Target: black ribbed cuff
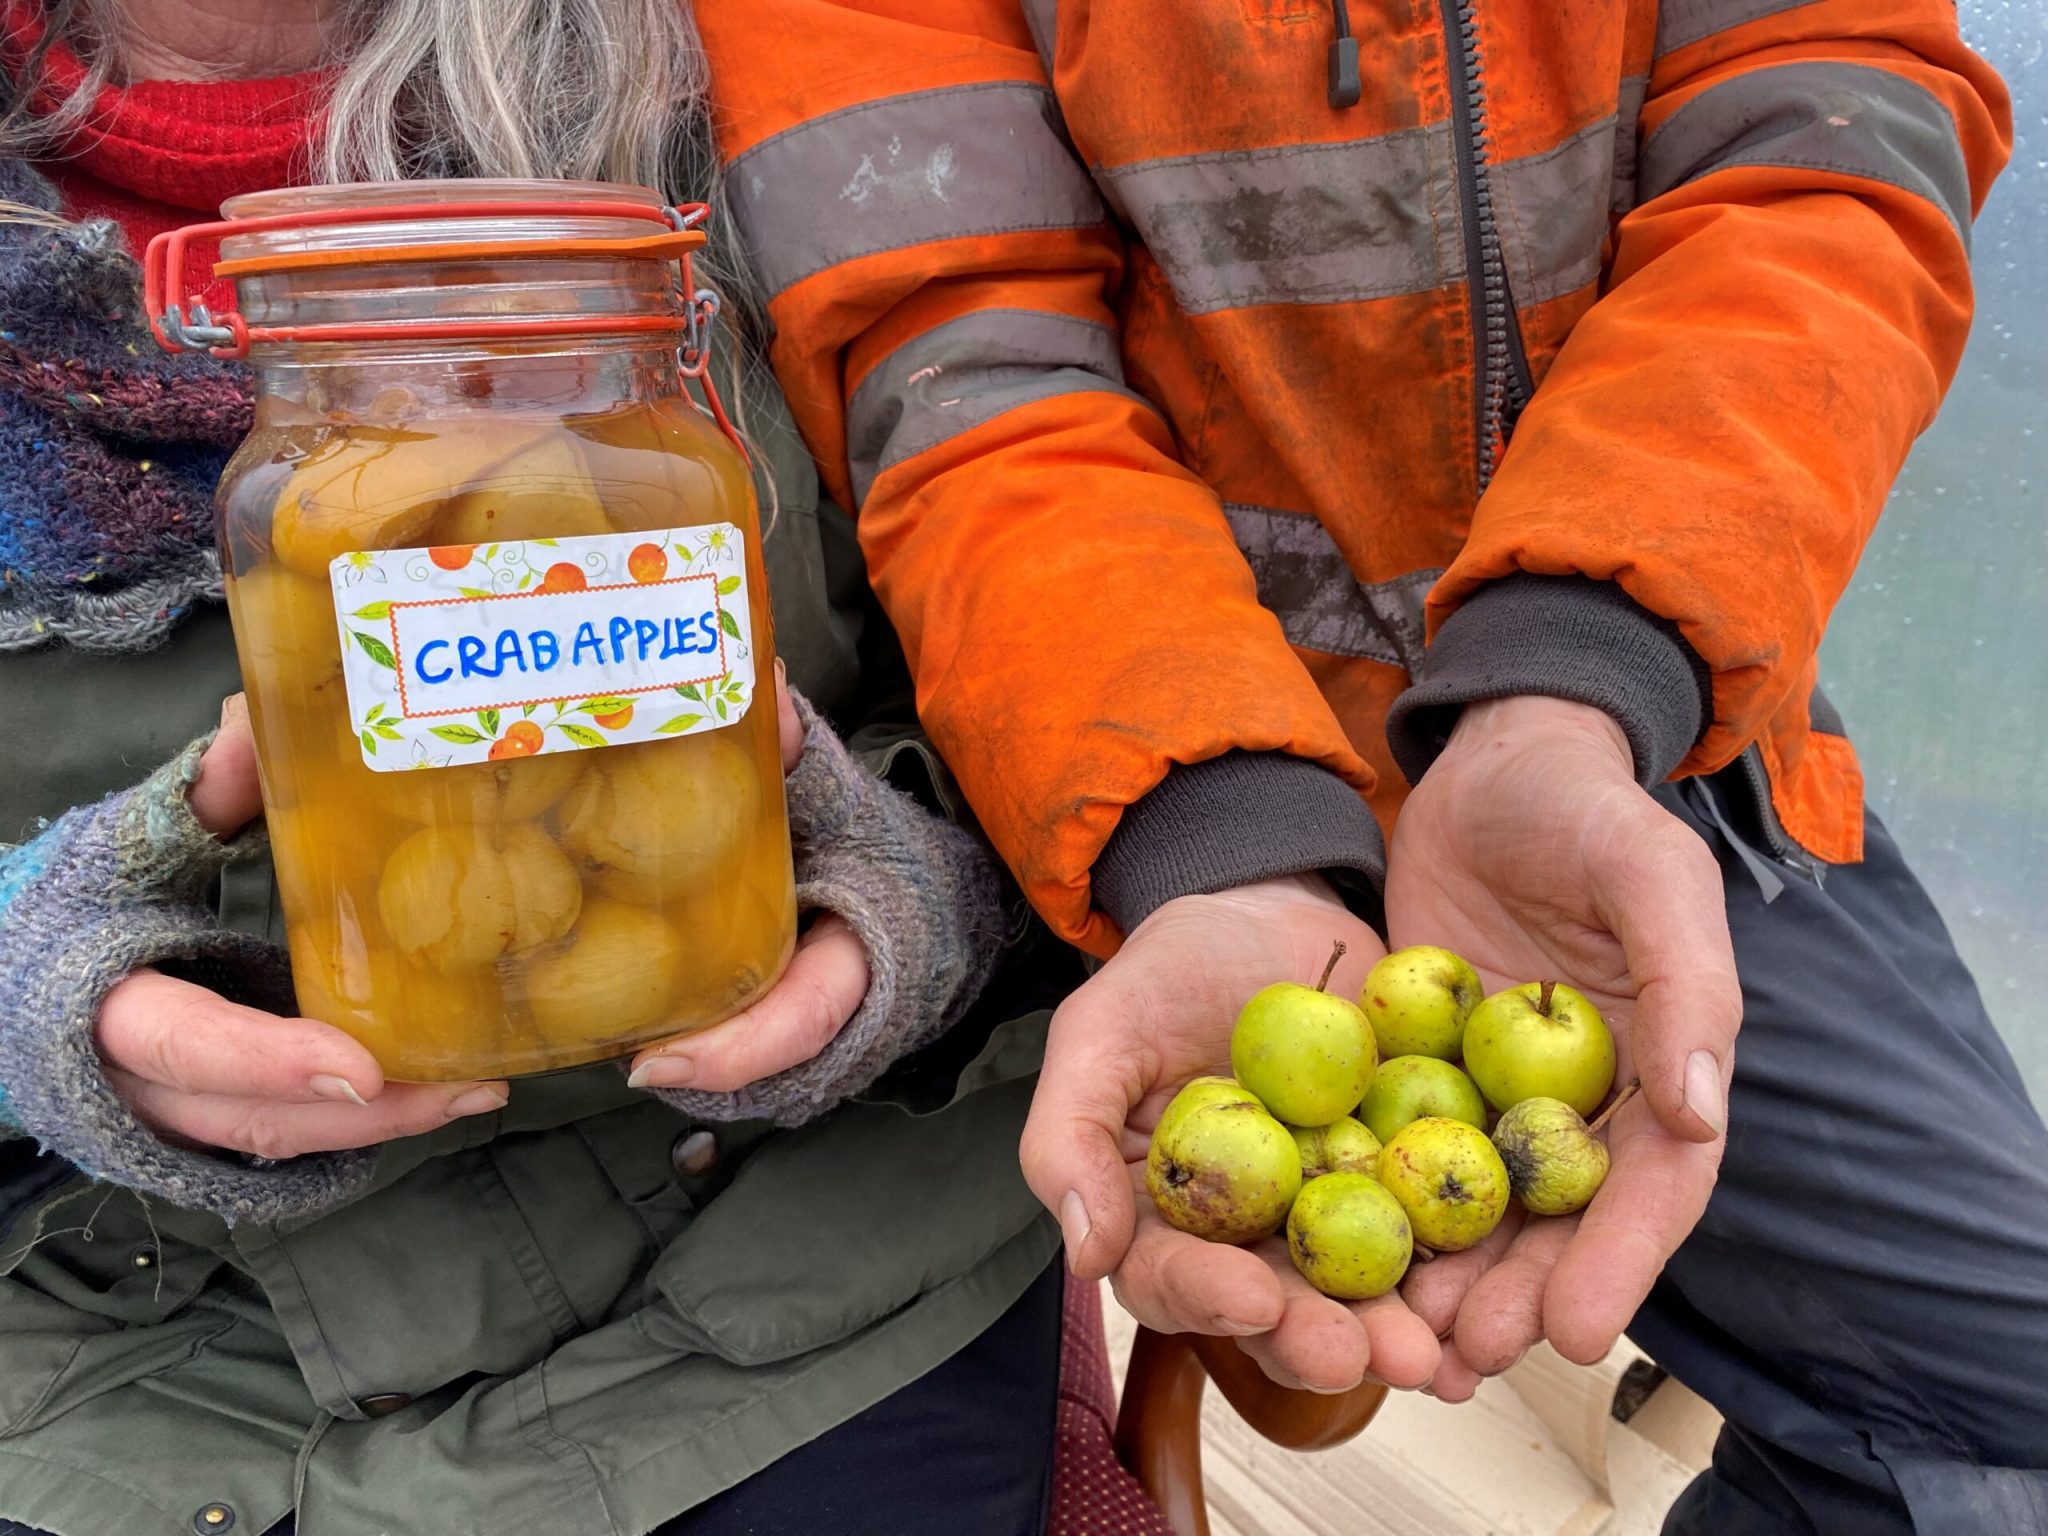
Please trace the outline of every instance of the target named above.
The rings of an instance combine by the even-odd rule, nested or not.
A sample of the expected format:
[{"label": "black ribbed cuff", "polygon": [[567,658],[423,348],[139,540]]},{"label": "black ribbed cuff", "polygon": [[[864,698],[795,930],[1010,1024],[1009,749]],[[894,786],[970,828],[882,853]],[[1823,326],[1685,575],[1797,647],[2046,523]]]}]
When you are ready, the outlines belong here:
[{"label": "black ribbed cuff", "polygon": [[1411,783],[1418,781],[1444,747],[1466,703],[1524,695],[1561,698],[1597,707],[1617,721],[1631,746],[1637,780],[1648,788],[1664,780],[1705,732],[1711,720],[1711,672],[1671,623],[1640,607],[1616,582],[1517,574],[1482,587],[1444,623],[1429,650],[1417,681],[1397,699],[1387,718],[1387,734],[1394,758]]},{"label": "black ribbed cuff", "polygon": [[1385,858],[1380,829],[1362,797],[1339,777],[1309,761],[1275,752],[1235,752],[1197,764],[1172,766],[1164,780],[1126,811],[1091,872],[1095,904],[1128,933],[1161,905],[1180,896],[1212,893],[1279,876],[1316,872],[1328,876],[1355,912],[1376,927],[1381,926]]}]

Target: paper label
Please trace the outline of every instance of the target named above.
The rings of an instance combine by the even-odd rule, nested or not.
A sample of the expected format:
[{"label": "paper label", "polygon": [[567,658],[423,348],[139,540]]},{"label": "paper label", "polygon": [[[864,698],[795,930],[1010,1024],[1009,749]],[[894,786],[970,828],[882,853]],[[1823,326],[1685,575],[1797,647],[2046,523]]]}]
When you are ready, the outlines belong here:
[{"label": "paper label", "polygon": [[742,532],[729,523],[648,532],[344,554],[330,568],[352,726],[371,770],[390,771],[598,748],[723,728],[743,719],[753,700],[755,678]]}]

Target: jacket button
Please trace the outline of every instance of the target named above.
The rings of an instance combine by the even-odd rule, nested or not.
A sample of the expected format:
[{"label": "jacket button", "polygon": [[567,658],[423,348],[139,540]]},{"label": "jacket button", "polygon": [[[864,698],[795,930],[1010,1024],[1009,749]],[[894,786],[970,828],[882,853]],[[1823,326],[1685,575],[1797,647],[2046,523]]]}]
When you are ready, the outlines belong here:
[{"label": "jacket button", "polygon": [[709,1173],[718,1161],[718,1150],[715,1137],[710,1131],[700,1129],[685,1133],[677,1138],[671,1148],[671,1163],[677,1178],[697,1178]]},{"label": "jacket button", "polygon": [[411,1405],[414,1399],[410,1395],[402,1393],[388,1393],[369,1396],[359,1400],[357,1406],[368,1418],[377,1419],[398,1412]]},{"label": "jacket button", "polygon": [[201,1508],[192,1516],[191,1529],[200,1536],[216,1536],[220,1533],[231,1531],[236,1523],[236,1515],[232,1507],[223,1503],[209,1503]]}]

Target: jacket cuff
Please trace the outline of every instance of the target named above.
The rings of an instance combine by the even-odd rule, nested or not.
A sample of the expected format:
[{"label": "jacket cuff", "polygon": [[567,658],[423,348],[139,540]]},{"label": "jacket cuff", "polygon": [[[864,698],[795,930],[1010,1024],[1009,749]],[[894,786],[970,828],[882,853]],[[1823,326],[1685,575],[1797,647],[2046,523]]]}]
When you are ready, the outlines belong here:
[{"label": "jacket cuff", "polygon": [[786,782],[799,908],[837,913],[854,930],[868,955],[869,987],[857,1011],[813,1058],[731,1094],[679,1089],[654,1090],[659,1098],[695,1120],[766,1120],[787,1128],[802,1125],[867,1089],[897,1060],[930,1043],[960,1019],[985,987],[1005,944],[1001,883],[994,861],[968,832],[933,814],[871,773],[798,694],[792,694],[807,733],[803,755]]},{"label": "jacket cuff", "polygon": [[121,901],[201,901],[227,864],[262,851],[268,840],[261,816],[234,838],[220,840],[199,824],[190,807],[189,792],[198,779],[203,755],[218,733],[208,732],[122,797],[114,834],[117,853],[117,884],[106,894]]},{"label": "jacket cuff", "polygon": [[1235,751],[1197,764],[1173,766],[1158,785],[1125,812],[1092,871],[1094,904],[1128,934],[1157,908],[1180,896],[1211,893],[1290,874],[1323,873],[1336,884],[1353,910],[1376,927],[1381,923],[1385,859],[1381,830],[1361,795],[1336,775],[1307,760],[1280,753]]},{"label": "jacket cuff", "polygon": [[[134,790],[68,813],[0,868],[0,1081],[5,1084],[7,1123],[91,1177],[235,1223],[313,1214],[353,1198],[366,1189],[375,1165],[375,1151],[318,1154],[266,1166],[168,1142],[138,1120],[109,1080],[93,1040],[102,1001],[117,982],[141,966],[152,966],[251,1006],[286,1015],[293,1011],[289,970],[281,952],[248,936],[223,931],[194,903],[109,898],[135,869],[132,806]],[[179,883],[173,870],[161,881],[147,868],[136,889],[162,889]]]},{"label": "jacket cuff", "polygon": [[1566,699],[1600,708],[1620,725],[1632,749],[1637,780],[1647,788],[1664,781],[1705,733],[1712,719],[1710,670],[1672,624],[1638,605],[1617,583],[1576,576],[1550,577],[1523,573],[1500,579],[1481,588],[1442,624],[1414,684],[1397,699],[1387,718],[1387,735],[1395,760],[1411,783],[1417,782],[1443,749],[1466,703],[1528,695]]}]

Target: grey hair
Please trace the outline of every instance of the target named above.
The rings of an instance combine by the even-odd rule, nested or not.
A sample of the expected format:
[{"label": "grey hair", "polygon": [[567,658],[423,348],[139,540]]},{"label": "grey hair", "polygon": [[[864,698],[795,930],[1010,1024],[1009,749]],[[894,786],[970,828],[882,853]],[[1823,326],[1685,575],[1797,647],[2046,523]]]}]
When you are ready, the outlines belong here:
[{"label": "grey hair", "polygon": [[[331,183],[470,176],[584,179],[648,185],[673,199],[717,201],[719,169],[709,127],[707,67],[690,6],[680,0],[348,0],[332,45],[335,84],[305,169],[312,180]],[[26,59],[11,59],[0,83],[0,155],[58,155],[90,117],[98,91],[121,72],[122,0],[46,0],[45,38]],[[702,267],[739,318],[752,318],[751,288],[726,221],[720,218]],[[49,111],[31,111],[45,52],[60,42],[80,58],[87,72],[79,88]]]},{"label": "grey hair", "polygon": [[[648,185],[674,200],[722,202],[719,165],[710,130],[707,66],[690,5],[680,0],[354,0],[336,56],[340,68],[312,168],[316,179],[332,183],[468,176],[584,179]],[[761,318],[730,222],[720,216],[698,270],[720,291],[731,319],[752,330]]]},{"label": "grey hair", "polygon": [[[113,76],[116,50],[111,40],[119,31],[108,22],[117,14],[119,0],[48,0],[44,37],[24,58],[6,57],[6,73],[0,77],[0,155],[24,156],[58,152],[89,118],[97,95]],[[48,51],[59,43],[69,48],[83,63],[86,71],[77,89],[46,113],[31,111]]]},{"label": "grey hair", "polygon": [[701,115],[708,77],[690,16],[676,0],[355,0],[340,48],[344,68],[332,97],[316,170],[328,181],[392,180],[457,175],[570,178],[642,183],[670,191],[680,120]]}]

